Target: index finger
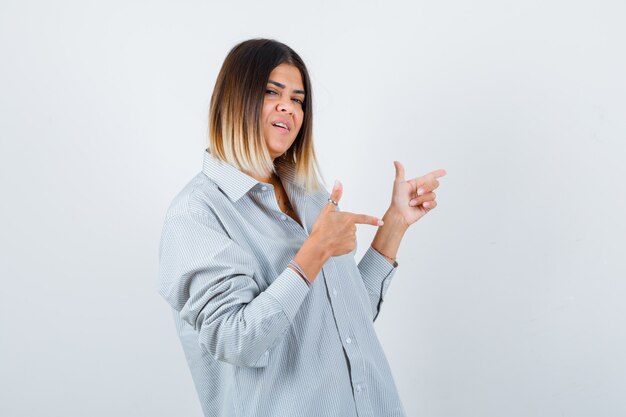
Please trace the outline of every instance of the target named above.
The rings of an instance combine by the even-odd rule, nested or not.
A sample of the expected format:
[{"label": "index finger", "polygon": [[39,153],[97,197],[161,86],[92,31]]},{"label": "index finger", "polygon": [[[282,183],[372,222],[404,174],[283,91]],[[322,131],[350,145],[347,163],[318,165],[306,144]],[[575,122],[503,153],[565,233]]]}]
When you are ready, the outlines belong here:
[{"label": "index finger", "polygon": [[351,213],[350,212],[352,220],[355,224],[367,224],[375,226],[381,226],[383,225],[383,221],[376,217],[363,214],[359,214]]},{"label": "index finger", "polygon": [[446,175],[446,171],[443,169],[438,169],[436,170],[431,172],[425,175],[426,176],[433,176],[434,178],[438,178]]}]

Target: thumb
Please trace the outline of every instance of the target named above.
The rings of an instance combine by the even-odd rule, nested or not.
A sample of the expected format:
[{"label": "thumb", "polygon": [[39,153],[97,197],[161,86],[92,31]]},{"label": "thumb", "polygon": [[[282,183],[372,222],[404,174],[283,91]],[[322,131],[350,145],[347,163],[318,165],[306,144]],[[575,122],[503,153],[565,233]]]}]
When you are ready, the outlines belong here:
[{"label": "thumb", "polygon": [[[336,180],[330,195],[330,200],[331,198],[334,202],[338,203],[342,196],[343,192],[343,186],[341,182],[337,180]],[[327,206],[328,206],[334,210],[336,209],[335,205],[333,204],[329,201]]]},{"label": "thumb", "polygon": [[394,161],[394,165],[396,170],[395,181],[399,181],[401,182],[405,181],[405,171],[403,165],[398,161]]}]

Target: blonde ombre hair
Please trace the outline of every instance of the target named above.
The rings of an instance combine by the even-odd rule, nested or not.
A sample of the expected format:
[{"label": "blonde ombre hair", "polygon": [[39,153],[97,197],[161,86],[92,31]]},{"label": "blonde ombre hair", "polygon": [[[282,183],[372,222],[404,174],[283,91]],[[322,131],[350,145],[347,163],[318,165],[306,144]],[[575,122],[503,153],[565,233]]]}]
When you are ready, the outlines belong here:
[{"label": "blonde ombre hair", "polygon": [[280,64],[291,64],[300,71],[305,91],[303,107],[304,113],[302,126],[293,144],[285,153],[279,157],[295,165],[296,182],[308,193],[323,190],[319,165],[315,154],[312,133],[312,93],[309,74],[304,63],[297,53],[286,45],[271,39],[251,39],[238,44],[228,54],[220,70],[211,99],[209,118],[209,151],[217,158],[255,176],[265,178],[276,172],[276,168],[267,147],[261,124],[262,107],[267,84],[271,71]]}]

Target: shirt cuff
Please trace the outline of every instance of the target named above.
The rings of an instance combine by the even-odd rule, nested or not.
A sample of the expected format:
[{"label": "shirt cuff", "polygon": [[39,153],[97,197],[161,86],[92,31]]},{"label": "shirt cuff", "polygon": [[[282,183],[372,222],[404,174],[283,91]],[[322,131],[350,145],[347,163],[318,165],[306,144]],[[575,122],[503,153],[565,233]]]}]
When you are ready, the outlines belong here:
[{"label": "shirt cuff", "polygon": [[272,296],[281,306],[290,322],[292,322],[300,307],[309,292],[309,287],[304,281],[300,275],[288,266],[264,292]]},{"label": "shirt cuff", "polygon": [[397,269],[398,263],[394,261],[394,264],[391,264],[388,259],[371,246],[370,246],[359,263],[359,269],[365,285],[373,294],[379,294],[383,299],[389,284]]}]

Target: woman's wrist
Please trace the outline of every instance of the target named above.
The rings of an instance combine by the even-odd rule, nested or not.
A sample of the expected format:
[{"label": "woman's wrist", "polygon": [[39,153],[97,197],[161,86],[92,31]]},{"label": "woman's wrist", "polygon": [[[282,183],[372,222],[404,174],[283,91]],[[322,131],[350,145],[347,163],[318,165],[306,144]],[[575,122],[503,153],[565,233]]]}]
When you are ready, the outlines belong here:
[{"label": "woman's wrist", "polygon": [[384,225],[378,229],[371,245],[373,249],[389,260],[389,262],[396,266],[396,255],[404,235],[407,229],[406,222],[400,213],[399,213],[391,208],[383,215]]},{"label": "woman's wrist", "polygon": [[392,263],[394,266],[397,265],[396,259],[395,257],[391,257],[383,253],[375,247],[372,245],[371,244],[372,249],[373,249]]},{"label": "woman's wrist", "polygon": [[288,267],[295,271],[304,281],[307,285],[309,288],[312,282],[311,281],[306,274],[293,258],[289,263]]},{"label": "woman's wrist", "polygon": [[313,282],[320,271],[325,262],[328,260],[329,256],[323,246],[318,242],[314,236],[309,236],[304,242],[300,249],[293,259],[300,269],[310,282]]}]

